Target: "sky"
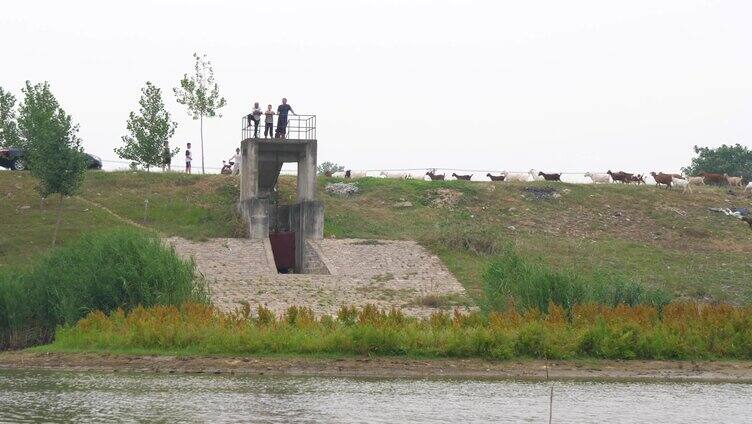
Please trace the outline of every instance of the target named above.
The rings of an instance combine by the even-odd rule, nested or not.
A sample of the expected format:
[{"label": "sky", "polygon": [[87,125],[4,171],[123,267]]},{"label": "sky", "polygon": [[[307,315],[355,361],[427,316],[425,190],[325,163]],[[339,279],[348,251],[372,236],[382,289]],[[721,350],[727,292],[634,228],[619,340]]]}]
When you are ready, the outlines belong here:
[{"label": "sky", "polygon": [[715,146],[725,143],[752,144],[752,24],[752,1],[675,0],[589,1],[365,0],[295,0],[250,2],[130,0],[126,2],[26,0],[3,2],[0,25],[3,48],[0,64],[0,85],[20,97],[24,81],[49,81],[54,94],[79,125],[85,150],[108,160],[118,160],[112,149],[121,145],[129,111],[137,110],[140,90],[148,80],[162,89],[167,108],[178,125],[172,145],[194,144],[194,169],[198,163],[199,122],[192,120],[172,94],[181,77],[193,69],[193,52],[208,55],[227,106],[204,126],[206,165],[217,169],[241,142],[241,120],[255,102],[277,106],[285,96],[298,114],[317,114],[318,159],[357,169],[446,168],[480,170],[527,170],[532,168],[553,172],[680,170],[693,157],[692,145]]}]

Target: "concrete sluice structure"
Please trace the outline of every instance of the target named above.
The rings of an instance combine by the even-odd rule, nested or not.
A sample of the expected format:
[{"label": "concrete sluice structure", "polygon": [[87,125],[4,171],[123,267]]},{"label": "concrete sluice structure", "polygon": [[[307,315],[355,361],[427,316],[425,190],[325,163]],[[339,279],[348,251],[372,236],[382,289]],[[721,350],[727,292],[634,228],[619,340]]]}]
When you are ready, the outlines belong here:
[{"label": "concrete sluice structure", "polygon": [[[317,139],[269,139],[247,138],[241,141],[240,195],[238,208],[248,227],[248,237],[253,240],[262,240],[273,252],[276,266],[279,272],[310,273],[325,274],[329,273],[324,261],[318,256],[317,242],[323,239],[324,206],[322,202],[316,200]],[[275,195],[275,188],[283,163],[297,163],[297,192],[296,201],[291,204],[280,204]]]}]

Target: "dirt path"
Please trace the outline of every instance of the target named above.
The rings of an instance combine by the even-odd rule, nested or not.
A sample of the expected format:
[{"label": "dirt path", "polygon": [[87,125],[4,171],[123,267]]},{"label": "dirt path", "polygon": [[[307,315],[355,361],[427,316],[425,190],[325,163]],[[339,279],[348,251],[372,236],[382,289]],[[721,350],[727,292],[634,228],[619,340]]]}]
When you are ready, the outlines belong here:
[{"label": "dirt path", "polygon": [[142,356],[83,353],[43,353],[22,351],[0,353],[0,369],[46,369],[80,371],[178,373],[201,373],[214,374],[323,376],[378,377],[466,377],[477,378],[614,380],[619,379],[677,381],[715,381],[752,383],[752,362],[690,361],[518,361],[490,361],[475,359],[449,359],[361,358],[355,357],[328,359],[303,358]]}]

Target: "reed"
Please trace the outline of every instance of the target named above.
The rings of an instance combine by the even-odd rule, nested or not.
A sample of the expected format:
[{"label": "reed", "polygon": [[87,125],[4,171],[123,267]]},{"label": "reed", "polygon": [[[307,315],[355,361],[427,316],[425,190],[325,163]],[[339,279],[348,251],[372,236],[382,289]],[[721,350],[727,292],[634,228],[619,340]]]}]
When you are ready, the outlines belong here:
[{"label": "reed", "polygon": [[108,314],[98,311],[91,312],[75,325],[59,328],[50,350],[127,352],[137,351],[153,353],[221,355],[366,355],[500,359],[521,358],[560,359],[583,358],[635,359],[752,359],[752,308],[692,303],[670,303],[661,310],[649,305],[611,307],[595,304],[575,304],[569,315],[561,306],[550,304],[546,313],[536,309],[519,312],[515,308],[489,314],[437,313],[422,319],[407,317],[396,309],[385,311],[372,306],[360,308],[343,307],[337,315],[316,317],[308,308],[291,307],[283,316],[276,316],[261,306],[256,314],[241,310],[228,314],[219,312],[208,305],[187,303],[181,306],[137,307],[128,312],[118,309]]}]

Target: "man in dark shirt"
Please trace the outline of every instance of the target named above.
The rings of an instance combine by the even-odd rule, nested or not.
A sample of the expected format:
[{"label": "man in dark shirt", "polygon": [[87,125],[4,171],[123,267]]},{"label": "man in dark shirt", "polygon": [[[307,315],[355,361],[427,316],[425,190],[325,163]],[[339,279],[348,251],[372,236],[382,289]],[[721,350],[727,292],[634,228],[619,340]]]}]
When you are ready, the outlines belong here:
[{"label": "man in dark shirt", "polygon": [[290,105],[287,104],[287,98],[282,98],[282,104],[278,106],[277,112],[278,116],[277,129],[276,137],[284,139],[286,134],[287,121],[288,117],[288,112],[294,115],[295,113]]}]

